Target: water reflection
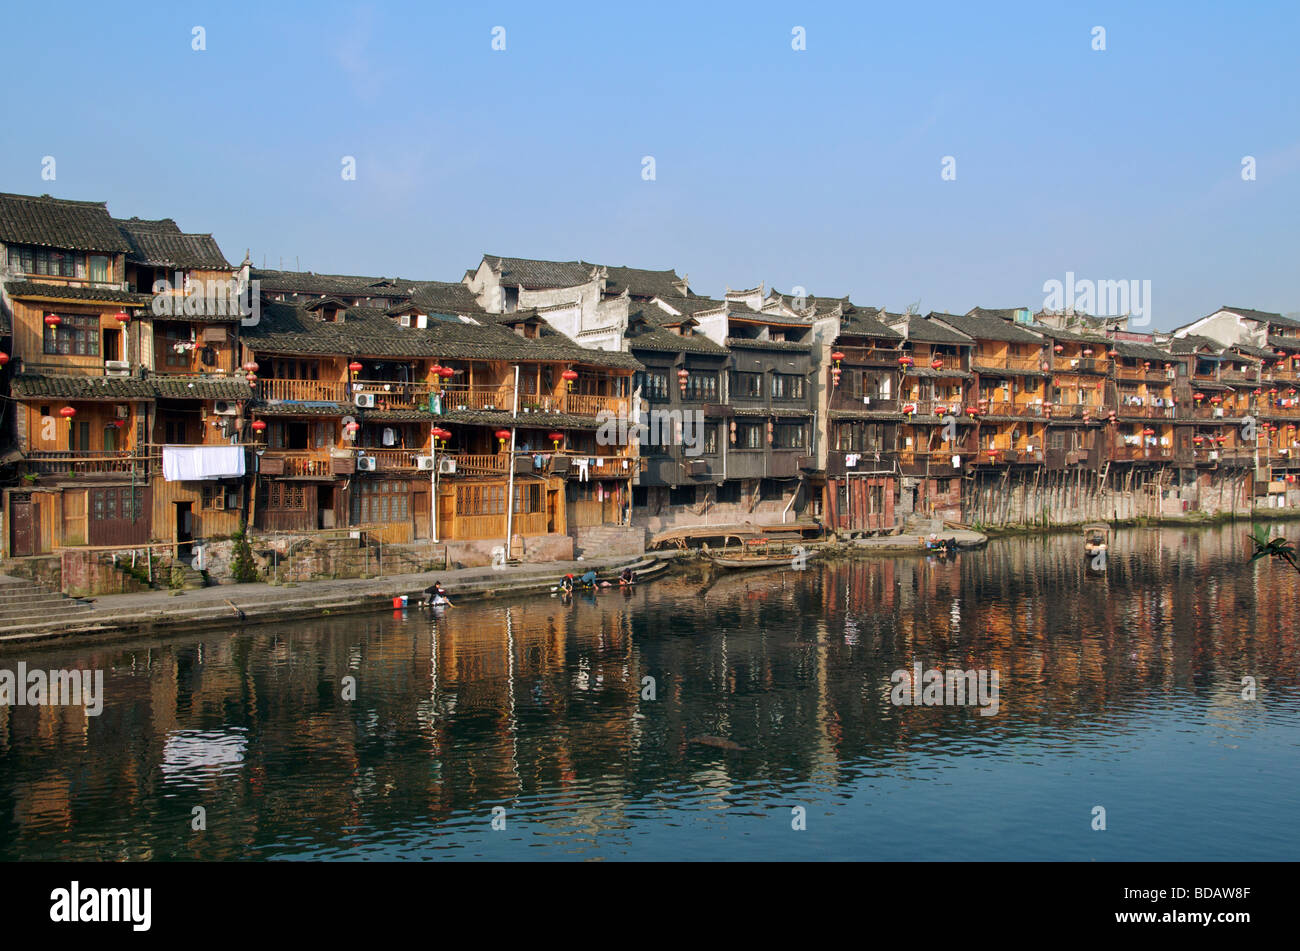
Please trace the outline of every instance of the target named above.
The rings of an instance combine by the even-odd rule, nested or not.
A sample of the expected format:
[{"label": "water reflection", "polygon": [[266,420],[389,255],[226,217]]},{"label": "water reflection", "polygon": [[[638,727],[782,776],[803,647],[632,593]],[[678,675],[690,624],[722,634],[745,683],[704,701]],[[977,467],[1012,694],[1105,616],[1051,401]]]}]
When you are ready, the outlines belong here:
[{"label": "water reflection", "polygon": [[[1300,718],[1296,575],[1263,561],[1248,565],[1244,526],[1200,531],[1136,530],[1117,533],[1104,574],[1088,572],[1077,538],[1012,539],[954,558],[812,563],[806,571],[678,577],[564,603],[549,597],[463,605],[436,618],[416,610],[88,649],[0,653],[0,665],[105,667],[105,708],[96,719],[69,708],[0,708],[0,858],[243,858],[247,857],[734,858],[1125,858],[1284,857],[1276,828],[1293,822]],[[928,666],[1000,671],[1000,712],[890,704],[890,673],[918,661]],[[1093,804],[1106,804],[1112,826],[1098,835],[1087,824]],[[793,805],[807,808],[808,831],[791,831]],[[207,810],[207,831],[190,829],[195,805]],[[1242,677],[1256,679],[1258,699],[1242,700]],[[494,806],[505,808],[505,830],[490,827]],[[355,678],[355,700],[343,699],[348,677]]]}]

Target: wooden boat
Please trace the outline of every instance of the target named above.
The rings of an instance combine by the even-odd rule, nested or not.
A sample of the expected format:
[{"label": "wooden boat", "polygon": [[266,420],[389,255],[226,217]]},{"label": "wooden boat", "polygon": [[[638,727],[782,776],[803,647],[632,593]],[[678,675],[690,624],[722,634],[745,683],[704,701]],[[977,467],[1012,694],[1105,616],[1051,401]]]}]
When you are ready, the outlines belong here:
[{"label": "wooden boat", "polygon": [[727,569],[768,568],[794,568],[796,559],[800,559],[805,564],[816,556],[816,552],[805,549],[797,551],[792,549],[777,551],[762,549],[747,551],[743,549],[734,550],[723,550],[706,552],[706,557],[716,566]]},{"label": "wooden boat", "polygon": [[1084,546],[1085,557],[1093,558],[1108,551],[1108,545],[1110,533],[1110,527],[1104,523],[1090,523],[1083,526]]}]

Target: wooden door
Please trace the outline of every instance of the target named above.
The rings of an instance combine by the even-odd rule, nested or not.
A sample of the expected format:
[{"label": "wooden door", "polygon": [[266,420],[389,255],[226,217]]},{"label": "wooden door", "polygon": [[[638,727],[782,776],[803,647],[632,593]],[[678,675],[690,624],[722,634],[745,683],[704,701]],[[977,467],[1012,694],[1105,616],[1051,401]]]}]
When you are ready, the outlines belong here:
[{"label": "wooden door", "polygon": [[26,557],[34,554],[33,517],[33,506],[29,495],[24,496],[16,494],[10,497],[11,539],[11,553],[13,557]]}]

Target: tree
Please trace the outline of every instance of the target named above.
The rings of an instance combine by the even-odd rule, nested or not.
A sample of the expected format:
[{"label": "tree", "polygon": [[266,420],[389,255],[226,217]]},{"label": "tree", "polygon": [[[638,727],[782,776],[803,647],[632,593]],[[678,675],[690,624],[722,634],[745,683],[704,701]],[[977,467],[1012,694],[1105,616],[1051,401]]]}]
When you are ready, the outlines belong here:
[{"label": "tree", "polygon": [[246,522],[232,537],[234,542],[234,548],[231,566],[231,570],[234,580],[239,583],[257,582],[261,578],[256,565],[248,538]]}]

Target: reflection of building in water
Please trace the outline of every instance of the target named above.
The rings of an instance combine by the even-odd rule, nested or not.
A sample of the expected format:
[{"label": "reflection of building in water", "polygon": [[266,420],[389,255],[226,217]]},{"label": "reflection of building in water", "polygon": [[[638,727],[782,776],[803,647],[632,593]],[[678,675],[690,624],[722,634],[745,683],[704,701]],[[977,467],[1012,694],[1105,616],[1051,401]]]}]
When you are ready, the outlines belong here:
[{"label": "reflection of building in water", "polygon": [[[1242,525],[1190,533],[1166,529],[1116,532],[1105,574],[1088,573],[1076,535],[1005,540],[951,561],[917,558],[832,561],[798,572],[679,577],[570,604],[551,598],[463,604],[438,619],[412,609],[404,617],[358,616],[182,640],[45,652],[41,666],[105,669],[104,714],[88,719],[80,708],[0,708],[0,858],[50,855],[75,843],[81,857],[177,856],[217,859],[309,849],[341,855],[387,829],[434,840],[457,821],[488,821],[492,804],[527,811],[534,800],[553,806],[526,819],[558,835],[616,831],[643,803],[663,801],[685,787],[723,798],[740,786],[763,788],[776,777],[840,787],[865,766],[885,770],[934,748],[1017,749],[1018,742],[1047,734],[1077,743],[1170,703],[1208,704],[1231,730],[1241,717],[1266,716],[1272,698],[1300,683],[1295,619],[1300,597],[1293,572],[1267,562],[1251,563]],[[916,661],[931,667],[999,670],[1001,712],[985,719],[972,710],[892,706],[889,674]],[[208,808],[208,832],[189,835],[189,808]],[[1256,676],[1261,701],[1243,707],[1240,679]],[[698,737],[723,737],[744,750],[690,742]],[[356,700],[342,700],[343,677],[356,677]],[[655,700],[640,698],[643,677],[654,677]]]}]

